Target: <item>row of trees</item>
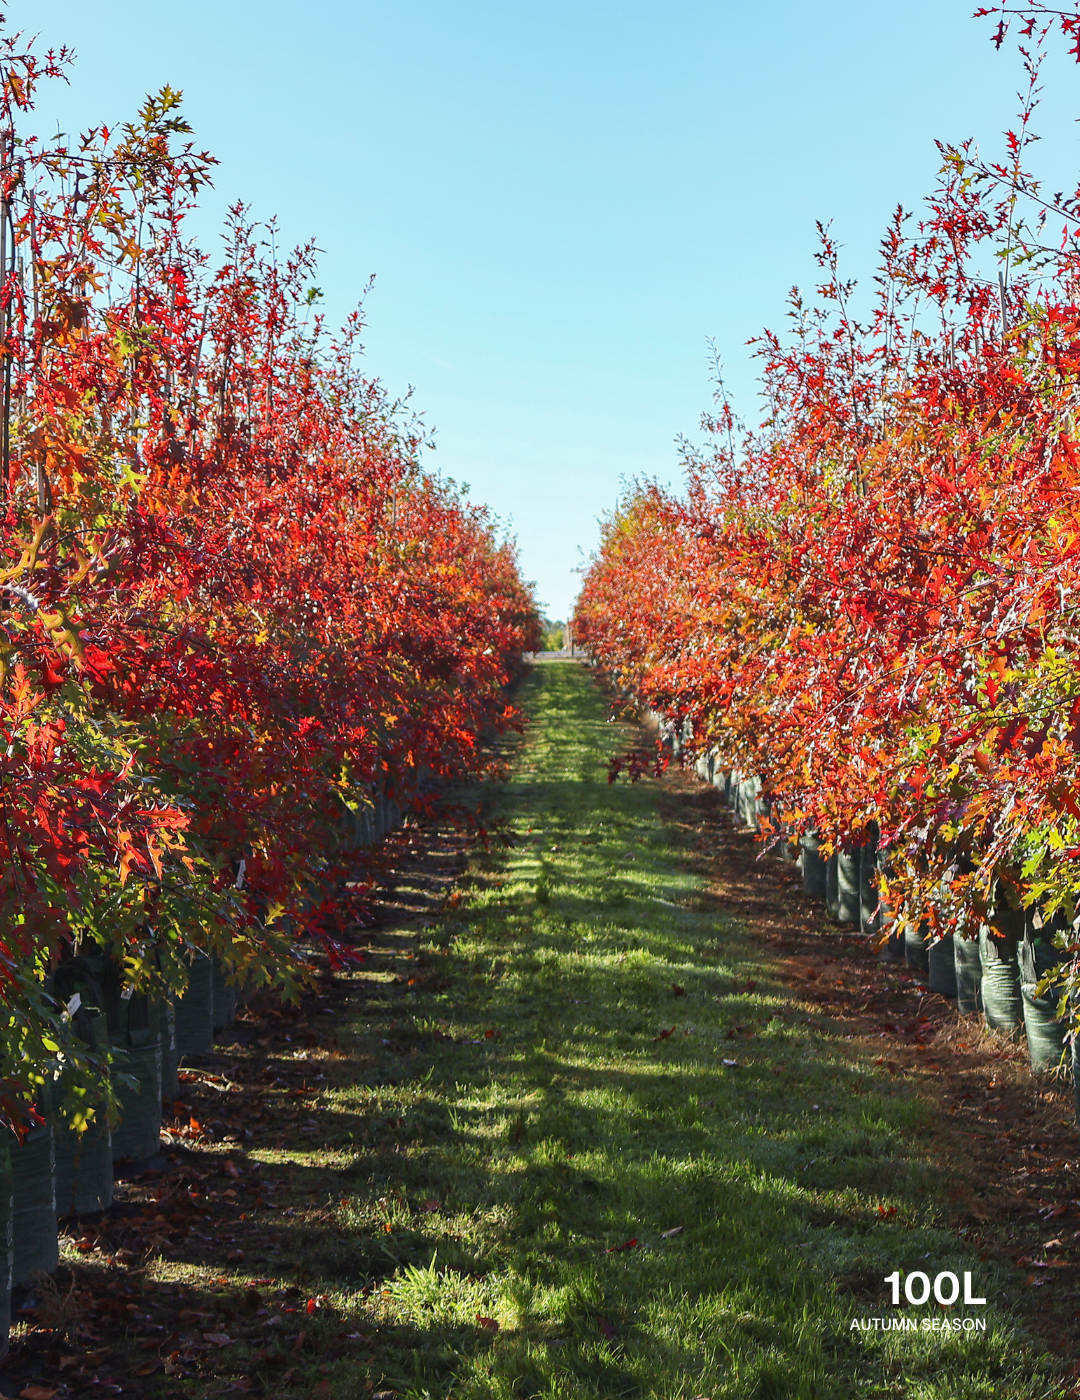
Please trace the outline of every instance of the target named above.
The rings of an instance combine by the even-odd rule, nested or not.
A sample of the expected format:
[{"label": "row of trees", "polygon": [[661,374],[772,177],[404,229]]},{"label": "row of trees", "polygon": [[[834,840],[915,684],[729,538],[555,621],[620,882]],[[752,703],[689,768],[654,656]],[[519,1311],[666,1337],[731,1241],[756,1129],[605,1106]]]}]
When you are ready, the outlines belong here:
[{"label": "row of trees", "polygon": [[[360,367],[360,314],[331,334],[319,312],[313,246],[279,257],[273,233],[234,208],[216,260],[189,237],[190,215],[213,161],[194,147],[175,92],[165,88],[128,124],[45,141],[25,130],[38,83],[63,78],[70,58],[6,35],[0,43],[0,1002],[0,1107],[17,1122],[59,1053],[73,1085],[80,1054],[65,1011],[46,995],[50,968],[81,947],[110,953],[132,987],[182,990],[192,948],[216,953],[233,976],[294,987],[307,933],[332,941],[344,905],[343,850],[377,798],[428,811],[447,783],[479,771],[481,734],[515,721],[504,691],[517,657],[540,641],[534,602],[492,520],[418,465],[424,429]],[[371,856],[349,855],[349,889],[361,892]]]},{"label": "row of trees", "polygon": [[[1050,194],[1028,168],[1043,53],[1057,31],[1077,41],[1080,9],[997,10],[999,46],[1010,22],[1018,24],[1028,88],[1003,160],[987,162],[973,145],[941,146],[942,174],[920,220],[898,209],[883,239],[872,304],[862,316],[828,229],[820,229],[821,284],[814,298],[791,295],[791,332],[757,341],[768,418],[756,431],[741,429],[720,382],[716,409],[705,421],[710,446],[686,453],[686,490],[678,495],[646,482],[630,493],[607,522],[578,604],[574,632],[642,701],[686,729],[689,755],[716,750],[722,766],[760,774],[776,819],[794,833],[817,833],[831,845],[858,845],[877,829],[892,853],[882,885],[903,917],[934,932],[1013,927],[1021,908],[1035,927],[1055,925],[1074,954],[1080,899],[1080,265],[1080,195]],[[1080,994],[1075,963],[1066,986]]]}]

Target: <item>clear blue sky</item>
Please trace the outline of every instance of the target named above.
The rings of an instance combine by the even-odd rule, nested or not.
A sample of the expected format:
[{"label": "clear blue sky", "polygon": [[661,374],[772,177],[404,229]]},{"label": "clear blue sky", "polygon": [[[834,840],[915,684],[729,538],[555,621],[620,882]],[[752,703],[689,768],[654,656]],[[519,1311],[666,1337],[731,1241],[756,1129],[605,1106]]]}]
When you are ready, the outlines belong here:
[{"label": "clear blue sky", "polygon": [[[378,281],[367,303],[369,367],[396,392],[415,385],[415,402],[438,434],[429,466],[466,483],[508,523],[520,542],[523,565],[552,616],[565,617],[578,587],[574,570],[596,542],[597,517],[612,505],[625,478],[678,479],[676,434],[693,434],[710,397],[707,337],[715,337],[747,417],[755,415],[754,376],[745,342],[765,324],[780,325],[787,288],[813,282],[814,219],[833,219],[853,275],[868,276],[884,219],[898,200],[913,205],[934,181],[934,137],[978,136],[990,150],[1014,109],[1020,70],[1012,55],[995,54],[969,0],[785,0],[758,6],[726,0],[539,0],[310,0],[303,6],[279,3],[13,0],[8,23],[77,49],[71,86],[43,94],[40,125],[66,130],[130,115],[144,94],[167,83],[182,89],[199,141],[221,159],[207,203],[207,236],[227,204],[242,197],[258,216],[278,215],[287,241],[318,237],[328,311],[342,318],[373,272]],[[1077,70],[1061,62],[1041,125],[1053,132],[1051,159],[1075,170]]]}]

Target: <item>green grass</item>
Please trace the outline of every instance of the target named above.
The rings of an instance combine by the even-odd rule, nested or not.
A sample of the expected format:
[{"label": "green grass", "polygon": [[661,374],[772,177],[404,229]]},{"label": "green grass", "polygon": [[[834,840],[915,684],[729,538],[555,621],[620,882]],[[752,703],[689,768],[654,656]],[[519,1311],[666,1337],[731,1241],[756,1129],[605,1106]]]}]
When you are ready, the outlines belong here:
[{"label": "green grass", "polygon": [[[473,860],[458,902],[432,923],[416,961],[416,986],[395,985],[388,971],[365,983],[364,1001],[318,1063],[327,1083],[282,1092],[318,1100],[318,1120],[297,1121],[250,1155],[264,1164],[262,1193],[247,1216],[247,1263],[231,1268],[227,1230],[202,1246],[222,1263],[148,1262],[143,1300],[195,1304],[198,1329],[233,1336],[215,1361],[207,1345],[183,1351],[171,1394],[227,1396],[239,1384],[266,1396],[359,1398],[381,1390],[420,1400],[695,1400],[812,1400],[897,1396],[913,1400],[1044,1400],[1062,1394],[1058,1368],[1018,1326],[1013,1275],[971,1254],[949,1226],[948,1179],[931,1108],[866,1049],[789,1001],[769,954],[727,915],[694,872],[695,806],[657,782],[606,784],[606,758],[636,735],[613,723],[588,671],[571,662],[536,666],[519,697],[532,721],[493,804],[515,839]],[[891,1308],[884,1277],[896,1270],[971,1272],[985,1308]],[[987,1318],[985,1334],[850,1331],[852,1319],[892,1316]],[[285,1041],[265,1072],[287,1078],[291,1054],[307,1076],[315,1053]]]},{"label": "green grass", "polygon": [[[421,995],[410,1027],[397,1014],[394,1083],[338,1091],[337,1108],[366,1122],[369,1145],[355,1157],[340,1228],[345,1252],[374,1289],[359,1305],[386,1358],[370,1375],[416,1398],[552,1397],[744,1398],[902,1396],[918,1400],[1032,1399],[1060,1394],[1051,1362],[1040,1359],[1009,1318],[1008,1281],[948,1231],[928,1109],[878,1067],[795,1016],[762,950],[719,910],[690,870],[655,783],[607,785],[605,759],[632,737],[611,724],[589,673],[571,662],[536,667],[521,698],[533,721],[496,805],[517,839],[503,852],[475,861],[464,901],[429,934],[447,988]],[[971,1271],[987,1308],[893,1310],[882,1278],[896,1269]],[[905,1314],[987,1317],[987,1333],[945,1339],[940,1332],[852,1333],[852,1318]]]}]

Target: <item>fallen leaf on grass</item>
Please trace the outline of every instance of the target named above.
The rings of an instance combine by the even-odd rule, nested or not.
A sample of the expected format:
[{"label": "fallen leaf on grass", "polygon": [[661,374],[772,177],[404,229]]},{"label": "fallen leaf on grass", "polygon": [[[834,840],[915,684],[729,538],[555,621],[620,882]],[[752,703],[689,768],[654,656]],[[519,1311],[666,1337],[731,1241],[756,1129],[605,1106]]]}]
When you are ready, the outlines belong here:
[{"label": "fallen leaf on grass", "polygon": [[897,1215],[898,1211],[898,1207],[885,1207],[878,1204],[877,1209],[879,1216],[882,1220],[888,1219]]},{"label": "fallen leaf on grass", "polygon": [[19,1393],[20,1400],[51,1400],[57,1393],[55,1389],[50,1389],[40,1386],[31,1384],[23,1388]]},{"label": "fallen leaf on grass", "polygon": [[220,1333],[203,1333],[203,1339],[206,1341],[221,1347],[232,1344],[232,1339],[228,1334]]},{"label": "fallen leaf on grass", "polygon": [[605,1252],[607,1253],[618,1252],[638,1247],[639,1240],[635,1237],[617,1246],[609,1247]]},{"label": "fallen leaf on grass", "polygon": [[656,1040],[662,1040],[670,1038],[673,1034],[676,1028],[674,1025],[669,1030],[662,1030],[653,1038]]},{"label": "fallen leaf on grass", "polygon": [[726,1067],[731,1068],[736,1068],[741,1067],[738,1061],[724,1058],[721,1063]]},{"label": "fallen leaf on grass", "polygon": [[500,1325],[496,1319],[476,1313],[476,1320],[480,1327],[487,1330],[496,1331],[500,1330]]},{"label": "fallen leaf on grass", "polygon": [[672,990],[675,997],[686,996],[685,988],[677,984],[672,984]]},{"label": "fallen leaf on grass", "polygon": [[684,1227],[678,1226],[662,1232],[661,1233],[661,1238],[671,1238],[681,1233]]}]

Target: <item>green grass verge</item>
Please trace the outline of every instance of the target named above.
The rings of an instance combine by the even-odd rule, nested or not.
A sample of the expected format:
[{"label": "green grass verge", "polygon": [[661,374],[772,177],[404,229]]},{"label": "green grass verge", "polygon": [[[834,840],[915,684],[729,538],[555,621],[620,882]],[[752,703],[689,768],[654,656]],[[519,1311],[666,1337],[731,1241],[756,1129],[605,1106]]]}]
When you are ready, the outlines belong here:
[{"label": "green grass verge", "polygon": [[[352,1136],[332,1159],[304,1153],[304,1162],[336,1167],[334,1236],[312,1235],[311,1278],[373,1343],[372,1360],[336,1362],[320,1393],[363,1395],[365,1381],[422,1400],[651,1397],[662,1400],[901,1396],[911,1400],[1036,1400],[1061,1393],[1054,1364],[1023,1336],[1009,1310],[1010,1277],[969,1253],[948,1226],[943,1168],[934,1158],[932,1111],[857,1047],[809,1025],[790,1005],[765,951],[723,914],[692,872],[656,782],[606,784],[606,758],[633,737],[612,723],[589,673],[571,662],[535,667],[520,698],[532,721],[496,803],[516,843],[475,861],[461,903],[429,931],[433,986],[354,1027],[365,1083],[331,1089],[328,1105]],[[883,1278],[894,1270],[970,1273],[987,1307],[891,1307]],[[901,1316],[921,1320],[985,1318],[985,1333],[851,1331],[852,1319]]]}]

